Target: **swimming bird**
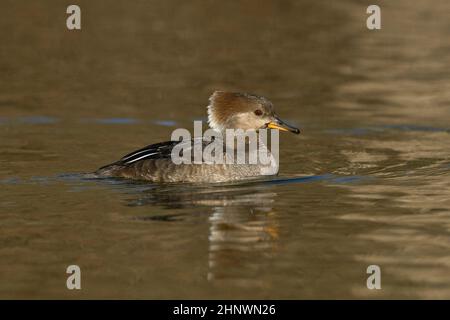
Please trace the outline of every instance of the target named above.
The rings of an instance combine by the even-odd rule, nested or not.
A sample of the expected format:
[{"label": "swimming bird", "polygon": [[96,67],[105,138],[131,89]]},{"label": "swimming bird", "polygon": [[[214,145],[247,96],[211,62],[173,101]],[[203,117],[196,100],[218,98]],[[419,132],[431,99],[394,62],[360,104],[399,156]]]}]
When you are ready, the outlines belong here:
[{"label": "swimming bird", "polygon": [[[172,151],[181,141],[167,141],[150,145],[126,155],[118,161],[100,168],[93,174],[98,177],[117,177],[156,182],[173,182],[206,183],[225,182],[256,178],[266,175],[263,169],[273,169],[266,171],[275,176],[278,172],[278,163],[263,164],[259,163],[255,164],[234,162],[214,163],[186,163],[176,164],[172,159]],[[210,97],[207,109],[208,121],[210,128],[224,135],[227,129],[257,130],[264,129],[274,129],[282,131],[289,131],[296,134],[300,133],[299,129],[287,124],[276,115],[273,105],[267,98],[253,94],[233,92],[215,91]],[[201,137],[203,147],[208,146],[212,141]],[[225,157],[227,148],[224,142],[223,157]],[[195,138],[188,143],[194,144]]]}]

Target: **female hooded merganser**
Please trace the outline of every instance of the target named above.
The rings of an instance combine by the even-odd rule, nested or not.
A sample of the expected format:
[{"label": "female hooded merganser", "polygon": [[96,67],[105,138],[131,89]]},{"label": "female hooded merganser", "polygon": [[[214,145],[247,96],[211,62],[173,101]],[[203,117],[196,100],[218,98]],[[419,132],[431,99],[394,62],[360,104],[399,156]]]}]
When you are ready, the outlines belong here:
[{"label": "female hooded merganser", "polygon": [[[150,145],[129,154],[116,162],[100,168],[94,174],[99,177],[118,177],[157,182],[179,182],[206,183],[235,181],[252,178],[256,178],[268,174],[263,172],[267,165],[258,164],[226,163],[219,164],[211,163],[190,164],[185,163],[177,164],[172,160],[172,151],[181,141],[168,141]],[[285,123],[277,117],[273,109],[273,104],[266,98],[251,94],[216,91],[209,99],[210,103],[207,108],[209,125],[212,129],[224,134],[226,129],[256,130],[261,129],[277,129],[283,131],[288,131],[298,134],[300,130]],[[202,138],[201,145],[204,147],[211,143],[211,139]],[[278,163],[275,170],[269,174],[278,174]],[[224,157],[226,157],[224,144]],[[275,165],[271,162],[270,166]]]}]

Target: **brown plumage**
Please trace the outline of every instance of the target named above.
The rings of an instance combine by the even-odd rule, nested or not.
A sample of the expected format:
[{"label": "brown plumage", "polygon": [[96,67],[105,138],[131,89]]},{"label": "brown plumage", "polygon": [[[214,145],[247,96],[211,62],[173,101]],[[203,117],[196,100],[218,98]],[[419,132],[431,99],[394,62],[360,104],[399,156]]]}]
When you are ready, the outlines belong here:
[{"label": "brown plumage", "polygon": [[[261,171],[269,165],[255,164],[176,164],[172,161],[171,152],[178,141],[168,141],[150,145],[131,153],[116,162],[98,169],[94,174],[99,177],[120,177],[138,180],[146,180],[156,182],[219,182],[234,181],[258,177],[262,175]],[[256,130],[264,128],[277,129],[299,133],[298,129],[290,126],[281,121],[274,112],[272,103],[264,97],[245,93],[238,93],[217,91],[209,98],[208,115],[208,122],[211,128],[220,131],[227,129],[252,129]],[[203,147],[212,142],[203,140]],[[278,164],[276,164],[275,175],[278,171]],[[274,165],[271,161],[270,168]]]},{"label": "brown plumage", "polygon": [[274,116],[273,104],[267,99],[263,97],[251,94],[234,92],[215,91],[209,99],[208,114],[208,122],[211,128],[222,130],[226,128],[235,129],[255,129],[251,121],[247,121],[247,123],[236,123],[236,117],[242,114],[251,114],[258,110],[261,111],[261,116],[258,116],[257,121],[262,117]]}]

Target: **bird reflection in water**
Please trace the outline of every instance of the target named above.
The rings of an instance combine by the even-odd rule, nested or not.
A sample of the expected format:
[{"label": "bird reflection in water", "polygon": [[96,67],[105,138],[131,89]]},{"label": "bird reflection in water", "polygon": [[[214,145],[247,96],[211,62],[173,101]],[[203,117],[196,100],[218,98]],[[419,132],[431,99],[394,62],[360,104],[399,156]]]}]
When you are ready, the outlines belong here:
[{"label": "bird reflection in water", "polygon": [[[224,281],[228,283],[235,282],[241,286],[254,286],[258,284],[258,273],[263,272],[277,252],[277,240],[279,236],[279,226],[274,205],[277,194],[271,190],[273,186],[254,184],[234,185],[206,187],[187,186],[160,187],[140,192],[138,198],[131,201],[128,205],[135,206],[147,205],[160,206],[171,209],[184,209],[195,208],[197,215],[200,207],[205,212],[209,213],[208,221],[209,225],[208,246],[208,268],[207,279],[212,282]],[[169,216],[155,216],[139,217],[139,219],[152,220],[177,221],[177,215],[173,213]]]}]

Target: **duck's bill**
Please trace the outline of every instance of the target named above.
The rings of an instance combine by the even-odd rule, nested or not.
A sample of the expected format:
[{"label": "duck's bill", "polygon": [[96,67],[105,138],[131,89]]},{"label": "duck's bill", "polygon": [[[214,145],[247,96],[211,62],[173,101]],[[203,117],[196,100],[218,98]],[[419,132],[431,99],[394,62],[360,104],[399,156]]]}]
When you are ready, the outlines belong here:
[{"label": "duck's bill", "polygon": [[275,118],[275,120],[267,124],[267,128],[273,129],[277,129],[283,131],[287,131],[297,134],[301,133],[299,132],[301,131],[297,128],[287,124],[280,119],[279,118]]}]

